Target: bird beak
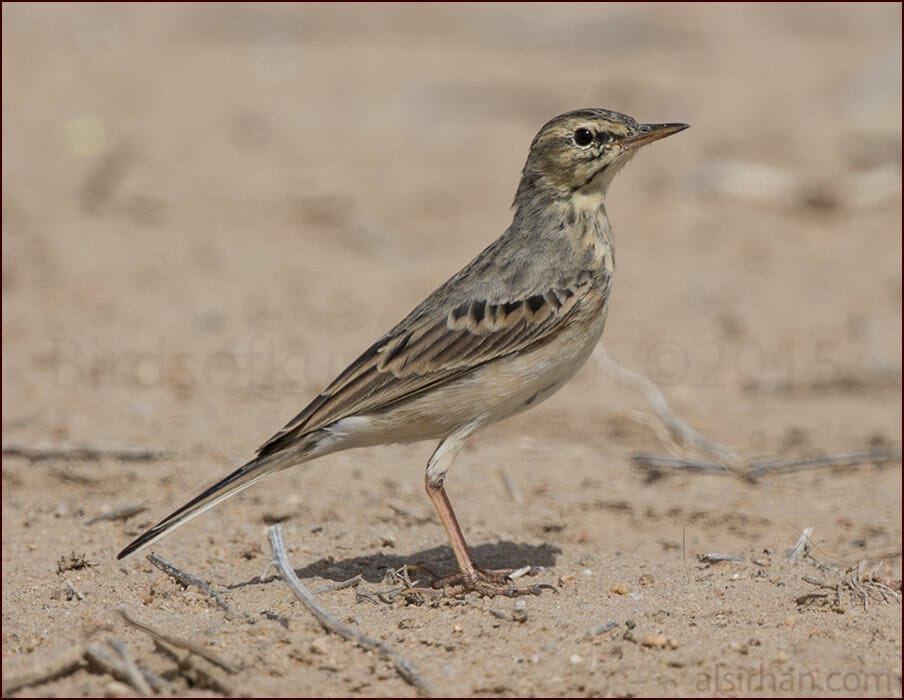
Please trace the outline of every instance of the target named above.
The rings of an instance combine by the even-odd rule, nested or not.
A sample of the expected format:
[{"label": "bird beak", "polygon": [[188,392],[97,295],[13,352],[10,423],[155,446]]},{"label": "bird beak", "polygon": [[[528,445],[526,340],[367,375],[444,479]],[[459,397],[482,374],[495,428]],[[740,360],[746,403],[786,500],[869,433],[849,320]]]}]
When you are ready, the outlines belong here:
[{"label": "bird beak", "polygon": [[622,139],[617,143],[626,149],[633,149],[652,142],[669,136],[675,134],[688,128],[689,124],[679,123],[665,123],[663,124],[641,124],[639,134]]}]

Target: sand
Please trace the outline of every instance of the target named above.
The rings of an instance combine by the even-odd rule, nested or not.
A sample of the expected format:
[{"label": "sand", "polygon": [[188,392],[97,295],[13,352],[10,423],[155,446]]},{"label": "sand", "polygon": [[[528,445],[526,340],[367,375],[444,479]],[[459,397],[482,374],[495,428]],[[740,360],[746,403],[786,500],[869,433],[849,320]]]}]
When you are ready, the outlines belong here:
[{"label": "sand", "polygon": [[[3,671],[5,691],[25,672],[75,654],[71,671],[12,693],[21,696],[119,696],[136,692],[122,679],[77,661],[84,645],[120,640],[139,666],[160,675],[159,695],[414,696],[391,662],[326,633],[279,579],[256,583],[270,558],[266,527],[279,522],[297,573],[312,589],[362,575],[359,585],[317,596],[337,619],[393,647],[414,665],[439,696],[812,695],[901,696],[901,607],[890,593],[901,581],[901,6],[858,5],[604,6],[3,6],[3,445],[61,452],[38,460],[7,452],[3,460]],[[529,581],[558,589],[522,599],[379,597],[387,571],[415,562],[449,574],[455,561],[421,484],[432,444],[382,447],[337,454],[270,478],[154,545],[155,553],[210,585],[229,609],[198,588],[180,585],[140,555],[116,562],[120,547],[206,484],[242,462],[375,338],[503,231],[527,147],[540,124],[557,113],[584,106],[610,107],[649,122],[685,121],[693,128],[643,152],[615,180],[607,202],[618,243],[616,280],[604,346],[622,365],[655,381],[683,420],[744,457],[794,458],[873,450],[897,453],[890,461],[769,475],[753,483],[733,474],[648,473],[633,462],[636,453],[670,454],[647,400],[591,363],[544,405],[474,436],[450,472],[447,487],[477,561],[487,567],[542,567]],[[199,661],[180,666],[119,617],[119,609],[165,633],[190,640],[238,667],[234,674]],[[805,528],[813,528],[810,552],[792,565],[787,554]],[[132,505],[140,511],[124,519],[95,518]],[[709,553],[736,555],[734,561],[700,561]]]}]

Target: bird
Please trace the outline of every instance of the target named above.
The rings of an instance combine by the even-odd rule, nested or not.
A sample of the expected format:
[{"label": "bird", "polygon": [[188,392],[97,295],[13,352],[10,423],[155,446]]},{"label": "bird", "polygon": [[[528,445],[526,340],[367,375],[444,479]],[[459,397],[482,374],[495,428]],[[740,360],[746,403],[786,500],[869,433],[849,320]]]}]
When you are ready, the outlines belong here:
[{"label": "bird", "polygon": [[615,263],[615,243],[604,203],[611,180],[641,147],[686,129],[685,123],[641,123],[627,115],[597,107],[566,112],[544,123],[532,141],[514,198],[512,223],[505,232],[361,354],[285,426],[260,446],[251,460],[205,490],[140,535],[117,555],[119,560],[147,546],[208,509],[272,473],[342,450],[381,444],[439,440],[425,470],[425,489],[447,534],[459,571],[433,584],[483,596],[535,594],[543,587],[515,588],[509,570],[480,569],[475,565],[444,486],[447,472],[468,439],[482,428],[535,406],[561,388],[587,360],[601,336],[606,322]]}]

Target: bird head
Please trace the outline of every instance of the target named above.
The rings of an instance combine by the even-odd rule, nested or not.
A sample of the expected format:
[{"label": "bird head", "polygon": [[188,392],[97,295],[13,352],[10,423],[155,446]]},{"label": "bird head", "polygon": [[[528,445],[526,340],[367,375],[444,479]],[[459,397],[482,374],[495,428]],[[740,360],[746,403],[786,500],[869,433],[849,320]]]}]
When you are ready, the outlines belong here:
[{"label": "bird head", "polygon": [[604,195],[614,175],[643,146],[686,129],[689,125],[680,123],[644,124],[622,113],[601,109],[583,109],[557,116],[542,127],[533,140],[515,200],[515,207],[526,204],[528,200],[538,197],[568,198],[577,194]]}]

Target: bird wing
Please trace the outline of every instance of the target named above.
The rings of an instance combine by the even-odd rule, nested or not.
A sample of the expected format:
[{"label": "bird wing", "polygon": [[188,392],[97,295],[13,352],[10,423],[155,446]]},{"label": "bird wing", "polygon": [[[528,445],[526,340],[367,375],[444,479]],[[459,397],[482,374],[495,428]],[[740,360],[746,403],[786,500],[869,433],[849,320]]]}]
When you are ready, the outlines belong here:
[{"label": "bird wing", "polygon": [[377,412],[431,388],[466,374],[481,365],[543,343],[571,320],[591,290],[593,272],[587,270],[566,283],[553,286],[542,292],[507,301],[490,302],[476,298],[433,312],[419,312],[423,305],[362,354],[316,398],[283,428],[258,449],[258,457],[265,457],[282,450],[304,435],[328,426],[344,417]]}]

